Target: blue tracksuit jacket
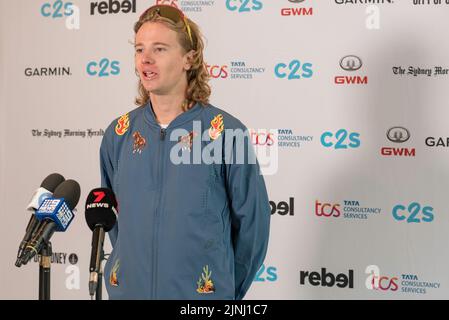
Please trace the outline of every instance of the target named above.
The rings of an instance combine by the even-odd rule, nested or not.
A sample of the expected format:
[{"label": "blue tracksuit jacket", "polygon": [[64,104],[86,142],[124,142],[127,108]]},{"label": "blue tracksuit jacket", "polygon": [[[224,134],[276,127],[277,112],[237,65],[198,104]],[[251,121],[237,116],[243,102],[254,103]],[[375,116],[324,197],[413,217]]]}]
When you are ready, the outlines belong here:
[{"label": "blue tracksuit jacket", "polygon": [[[170,155],[182,155],[186,161],[194,162],[194,144],[200,145],[203,150],[213,146],[220,146],[236,151],[236,139],[225,139],[228,129],[247,129],[240,121],[227,113],[211,105],[203,106],[199,104],[175,118],[166,129],[162,129],[156,119],[150,103],[134,110],[112,122],[107,129],[101,143],[100,160],[102,186],[111,188],[117,196],[119,213],[117,223],[109,233],[113,250],[105,266],[104,274],[106,286],[110,299],[243,299],[266,255],[269,234],[270,206],[263,177],[259,172],[259,163],[249,164],[246,155],[243,164],[217,162],[210,164],[189,164],[170,161]],[[203,131],[208,138],[202,140]]]}]

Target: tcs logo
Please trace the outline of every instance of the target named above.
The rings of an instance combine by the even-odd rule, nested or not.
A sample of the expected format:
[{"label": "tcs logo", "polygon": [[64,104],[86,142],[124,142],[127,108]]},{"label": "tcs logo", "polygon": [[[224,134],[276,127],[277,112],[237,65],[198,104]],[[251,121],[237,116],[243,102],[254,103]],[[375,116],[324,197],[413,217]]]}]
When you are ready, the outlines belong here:
[{"label": "tcs logo", "polygon": [[381,276],[379,267],[375,265],[371,265],[366,268],[365,273],[369,274],[369,275],[365,283],[366,287],[370,290],[393,291],[397,291],[399,287],[398,283],[399,279],[398,277],[393,277]]},{"label": "tcs logo", "polygon": [[333,147],[337,149],[358,148],[361,143],[360,138],[360,134],[355,132],[349,133],[346,129],[341,129],[336,132],[335,136],[332,132],[326,132],[321,135],[321,143],[324,147],[329,148]]},{"label": "tcs logo", "polygon": [[86,69],[87,73],[91,76],[106,77],[110,75],[116,75],[120,74],[120,72],[119,61],[111,61],[106,58],[102,58],[99,62],[93,61],[89,62]]},{"label": "tcs logo", "polygon": [[228,73],[228,66],[226,65],[221,66],[215,65],[206,65],[207,70],[211,78],[216,79],[220,78],[223,79],[227,78],[229,74]]},{"label": "tcs logo", "polygon": [[239,13],[244,12],[259,11],[263,8],[263,4],[261,0],[226,0],[226,6],[227,10],[232,11],[238,11]]},{"label": "tcs logo", "polygon": [[300,60],[292,60],[288,65],[284,63],[278,63],[275,67],[274,71],[276,77],[282,79],[286,78],[289,80],[295,80],[303,78],[311,78],[313,74],[312,65],[311,63],[307,63],[301,64]]},{"label": "tcs logo", "polygon": [[53,4],[49,3],[44,3],[41,7],[41,15],[44,17],[58,18],[62,18],[65,16],[70,16],[74,13],[73,8],[73,4],[72,2],[68,2],[64,3],[64,2],[60,0],[56,0]]},{"label": "tcs logo", "polygon": [[250,135],[251,143],[254,145],[268,146],[272,146],[275,142],[274,138],[274,134],[270,132],[258,132],[254,130],[250,130]]},{"label": "tcs logo", "polygon": [[330,216],[336,217],[340,217],[341,214],[340,209],[340,204],[321,203],[317,200],[316,199],[315,206],[315,213],[317,216],[332,217]]},{"label": "tcs logo", "polygon": [[407,207],[402,205],[398,205],[394,206],[392,212],[394,219],[398,221],[402,221],[406,220],[408,224],[409,223],[420,223],[421,221],[426,222],[433,222],[434,218],[433,208],[429,206],[425,206],[421,207],[420,203],[414,202]]}]

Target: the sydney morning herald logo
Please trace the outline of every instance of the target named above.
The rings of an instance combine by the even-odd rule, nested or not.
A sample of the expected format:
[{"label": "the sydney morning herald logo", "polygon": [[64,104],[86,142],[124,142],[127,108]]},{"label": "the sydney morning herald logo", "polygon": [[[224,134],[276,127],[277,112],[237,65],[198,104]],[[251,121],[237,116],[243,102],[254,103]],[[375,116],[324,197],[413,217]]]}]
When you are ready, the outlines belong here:
[{"label": "the sydney morning herald logo", "polygon": [[[74,253],[67,254],[66,252],[53,252],[51,256],[51,263],[54,264],[58,264],[67,265],[65,264],[75,265],[78,263],[79,257],[78,259],[78,254]],[[35,263],[40,263],[41,259],[41,255],[35,255],[33,260],[31,260]]]}]

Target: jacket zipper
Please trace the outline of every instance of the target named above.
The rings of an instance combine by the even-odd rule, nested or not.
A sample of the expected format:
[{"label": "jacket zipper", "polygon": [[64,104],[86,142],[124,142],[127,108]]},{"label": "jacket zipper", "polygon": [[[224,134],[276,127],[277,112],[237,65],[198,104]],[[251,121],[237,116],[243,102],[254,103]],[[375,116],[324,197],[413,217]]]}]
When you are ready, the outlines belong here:
[{"label": "jacket zipper", "polygon": [[152,280],[153,287],[153,291],[152,293],[153,299],[157,299],[157,255],[158,257],[157,248],[158,229],[158,224],[159,207],[161,202],[162,194],[162,176],[163,172],[161,167],[163,166],[163,158],[164,144],[166,133],[166,129],[161,127],[160,132],[159,159],[158,181],[159,183],[159,196],[157,202],[153,227],[153,282]]}]

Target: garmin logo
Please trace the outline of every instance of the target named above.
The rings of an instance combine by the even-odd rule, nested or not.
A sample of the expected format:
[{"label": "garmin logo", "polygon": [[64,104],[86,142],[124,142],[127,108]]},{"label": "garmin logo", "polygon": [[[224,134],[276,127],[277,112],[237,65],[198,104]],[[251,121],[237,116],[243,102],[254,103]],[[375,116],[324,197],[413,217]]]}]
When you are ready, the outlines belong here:
[{"label": "garmin logo", "polygon": [[392,0],[335,0],[335,3],[338,4],[345,4],[343,5],[349,4],[353,4],[357,5],[362,4],[392,4],[395,2]]},{"label": "garmin logo", "polygon": [[24,72],[26,77],[35,77],[54,76],[68,76],[72,75],[70,69],[70,67],[48,67],[34,68],[28,67],[30,68],[26,68]]}]

